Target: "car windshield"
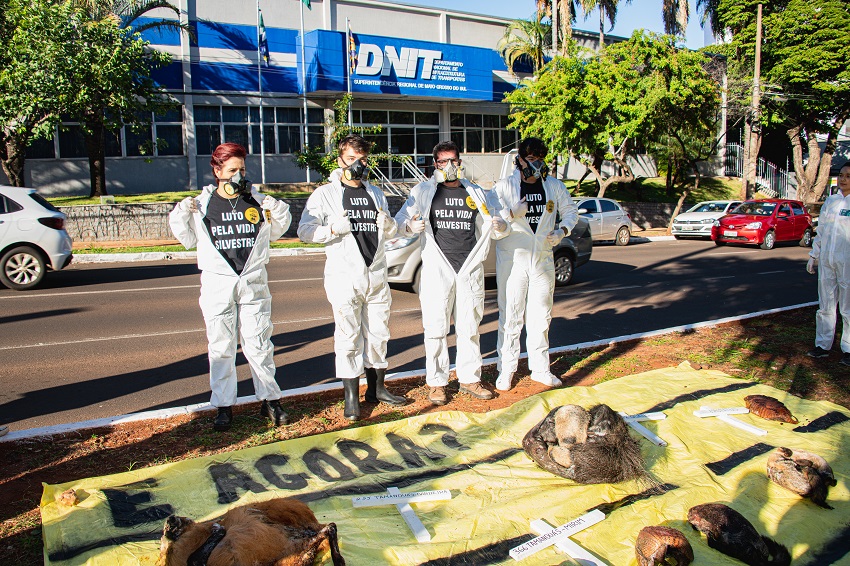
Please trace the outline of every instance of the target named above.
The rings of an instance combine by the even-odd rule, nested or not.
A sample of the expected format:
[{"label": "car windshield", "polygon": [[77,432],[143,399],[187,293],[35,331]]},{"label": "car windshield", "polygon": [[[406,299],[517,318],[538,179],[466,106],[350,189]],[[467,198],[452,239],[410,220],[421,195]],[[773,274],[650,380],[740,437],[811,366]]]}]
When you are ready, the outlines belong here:
[{"label": "car windshield", "polygon": [[687,212],[724,212],[727,203],[720,203],[704,202],[706,203],[701,203],[692,208]]},{"label": "car windshield", "polygon": [[745,202],[738,206],[733,212],[736,214],[742,214],[762,216],[771,216],[776,206],[776,203],[756,202]]}]

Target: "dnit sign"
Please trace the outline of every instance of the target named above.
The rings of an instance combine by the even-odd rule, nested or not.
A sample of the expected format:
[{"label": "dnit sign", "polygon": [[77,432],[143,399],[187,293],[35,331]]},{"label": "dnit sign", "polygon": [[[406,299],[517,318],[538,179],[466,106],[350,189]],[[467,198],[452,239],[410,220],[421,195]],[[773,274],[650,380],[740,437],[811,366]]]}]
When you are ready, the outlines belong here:
[{"label": "dnit sign", "polygon": [[405,47],[401,47],[400,52],[392,45],[388,45],[383,48],[375,44],[363,43],[359,46],[356,74],[364,76],[372,76],[380,74],[382,76],[390,76],[393,69],[398,78],[417,78],[418,61],[422,58],[423,64],[421,78],[425,80],[431,80],[433,74],[435,61],[442,58],[442,51]]}]

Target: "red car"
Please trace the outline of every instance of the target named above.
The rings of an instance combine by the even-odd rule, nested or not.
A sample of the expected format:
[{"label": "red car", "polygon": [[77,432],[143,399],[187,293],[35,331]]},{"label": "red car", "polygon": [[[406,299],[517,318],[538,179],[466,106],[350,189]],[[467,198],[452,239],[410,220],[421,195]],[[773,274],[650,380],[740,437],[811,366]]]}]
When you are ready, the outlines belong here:
[{"label": "red car", "polygon": [[756,244],[767,250],[772,249],[777,242],[796,241],[802,246],[810,246],[813,238],[812,220],[801,201],[781,199],[763,199],[744,202],[728,214],[715,221],[710,237],[719,246],[729,243]]}]

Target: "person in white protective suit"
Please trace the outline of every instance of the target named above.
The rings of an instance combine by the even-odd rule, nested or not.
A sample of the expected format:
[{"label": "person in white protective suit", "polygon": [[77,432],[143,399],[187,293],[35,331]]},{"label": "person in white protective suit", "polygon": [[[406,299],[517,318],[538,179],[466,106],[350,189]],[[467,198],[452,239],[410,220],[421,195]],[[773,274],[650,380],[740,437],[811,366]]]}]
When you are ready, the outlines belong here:
[{"label": "person in white protective suit", "polygon": [[210,369],[211,405],[218,408],[213,429],[220,431],[228,430],[232,421],[232,407],[237,401],[237,377],[235,364],[238,330],[243,352],[249,364],[256,396],[262,403],[260,412],[279,426],[287,423],[287,416],[280,404],[282,393],[275,379],[276,369],[273,358],[271,300],[266,269],[269,258],[270,241],[279,239],[291,224],[291,215],[287,203],[256,191],[244,176],[246,150],[238,144],[226,143],[216,148],[210,161],[217,183],[204,187],[197,198],[189,197],[178,203],[169,216],[170,227],[176,238],[187,248],[197,247],[197,260],[201,275],[200,305],[206,325]]},{"label": "person in white protective suit", "polygon": [[[541,139],[527,138],[519,143],[515,172],[499,181],[494,188],[500,202],[501,213],[511,226],[511,235],[496,242],[499,325],[497,343],[498,357],[497,368],[499,372],[496,385],[498,390],[509,391],[517,368],[520,350],[520,334],[524,321],[527,335],[526,344],[531,379],[551,387],[559,386],[562,382],[550,372],[548,335],[552,309],[555,275],[552,249],[570,234],[578,219],[577,208],[563,183],[554,177],[550,177],[544,159],[549,150]],[[556,215],[560,216],[560,221],[556,228]]]},{"label": "person in white protective suit", "polygon": [[358,135],[348,135],[339,142],[338,168],[331,173],[329,183],[318,188],[308,199],[299,224],[298,235],[306,243],[325,243],[326,261],[324,275],[324,284],[328,300],[332,305],[335,324],[334,340],[336,375],[344,384],[344,417],[350,420],[360,419],[359,394],[359,377],[365,373],[367,382],[365,401],[372,403],[383,402],[394,406],[406,405],[407,399],[390,393],[383,384],[388,364],[386,359],[391,301],[383,240],[396,234],[397,225],[388,211],[388,203],[382,191],[366,181],[368,170],[367,160],[372,144]]},{"label": "person in white protective suit", "polygon": [[452,317],[454,317],[457,344],[456,369],[460,390],[480,399],[492,399],[494,394],[481,384],[481,358],[479,329],[484,307],[484,272],[483,263],[489,252],[491,239],[504,238],[509,232],[509,225],[499,214],[498,200],[492,191],[487,191],[463,178],[459,149],[453,141],[439,143],[433,150],[435,172],[431,178],[414,186],[405,204],[395,217],[400,232],[406,235],[421,234],[422,260],[419,294],[422,310],[426,359],[426,382],[429,387],[428,400],[435,405],[445,405],[448,400],[446,389],[449,377],[449,360],[447,339]]},{"label": "person in white protective suit", "polygon": [[810,274],[818,273],[819,308],[816,314],[816,331],[815,348],[807,353],[809,357],[822,358],[828,357],[833,344],[837,324],[836,307],[841,314],[843,326],[840,346],[843,353],[839,363],[850,366],[850,162],[846,162],[840,170],[838,177],[838,193],[827,198],[820,210],[817,232],[806,268]]}]

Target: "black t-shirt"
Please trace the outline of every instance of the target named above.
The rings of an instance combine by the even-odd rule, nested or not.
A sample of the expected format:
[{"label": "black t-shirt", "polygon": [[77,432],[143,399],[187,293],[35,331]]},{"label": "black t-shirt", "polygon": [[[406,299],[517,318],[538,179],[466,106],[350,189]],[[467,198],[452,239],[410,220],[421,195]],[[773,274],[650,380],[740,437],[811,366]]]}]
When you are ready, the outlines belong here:
[{"label": "black t-shirt", "polygon": [[436,243],[446,257],[455,272],[459,272],[469,254],[474,247],[477,241],[475,228],[478,211],[474,202],[462,185],[456,188],[447,187],[443,184],[439,184],[433,199],[430,210],[430,221]]},{"label": "black t-shirt", "polygon": [[237,274],[241,274],[247,260],[255,244],[255,239],[261,225],[264,220],[262,207],[249,195],[241,195],[233,199],[226,199],[214,191],[208,204],[204,222],[214,246]]},{"label": "black t-shirt", "polygon": [[525,217],[530,226],[533,233],[536,233],[540,218],[546,207],[546,199],[542,181],[538,178],[536,182],[531,184],[521,181],[520,199],[525,198],[528,205],[528,211]]},{"label": "black t-shirt", "polygon": [[378,229],[376,224],[377,208],[371,196],[365,187],[351,187],[344,185],[343,198],[343,208],[347,211],[351,226],[351,230],[366,265],[370,267],[374,260],[378,245]]}]

